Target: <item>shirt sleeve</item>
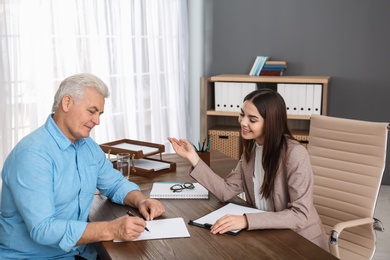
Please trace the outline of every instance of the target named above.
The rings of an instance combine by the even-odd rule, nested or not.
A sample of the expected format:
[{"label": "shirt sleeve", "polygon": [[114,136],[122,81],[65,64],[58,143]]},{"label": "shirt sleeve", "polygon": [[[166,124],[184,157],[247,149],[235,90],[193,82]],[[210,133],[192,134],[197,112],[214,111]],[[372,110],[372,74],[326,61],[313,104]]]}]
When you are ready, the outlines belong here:
[{"label": "shirt sleeve", "polygon": [[15,210],[14,214],[18,216],[25,224],[32,240],[39,244],[62,248],[63,250],[68,251],[74,246],[83,233],[87,223],[82,221],[70,220],[58,214],[55,206],[54,199],[56,195],[53,189],[53,185],[52,162],[36,149],[24,149],[16,155],[17,160],[12,163],[12,174],[7,175],[7,182],[11,189],[12,196],[14,200]]},{"label": "shirt sleeve", "polygon": [[100,152],[96,157],[100,158],[100,164],[101,164],[98,178],[97,187],[102,193],[104,195],[109,198],[114,202],[118,204],[124,204],[124,199],[128,193],[134,190],[140,190],[139,186],[133,182],[126,179],[119,171],[114,168],[112,163],[106,157],[103,151],[102,152],[99,147]]}]

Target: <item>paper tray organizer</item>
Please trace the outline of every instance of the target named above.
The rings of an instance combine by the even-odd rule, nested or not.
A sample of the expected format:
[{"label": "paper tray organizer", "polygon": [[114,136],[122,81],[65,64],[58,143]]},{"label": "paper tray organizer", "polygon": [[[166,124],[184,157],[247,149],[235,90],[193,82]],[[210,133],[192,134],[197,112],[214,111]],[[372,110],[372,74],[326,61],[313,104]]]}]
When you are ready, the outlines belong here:
[{"label": "paper tray organizer", "polygon": [[[100,145],[101,149],[106,153],[110,155],[112,154],[125,153],[129,153],[132,160],[131,173],[143,175],[143,174],[154,173],[163,173],[177,170],[176,169],[176,163],[162,160],[162,154],[165,150],[165,146],[161,144],[140,141],[127,139],[123,139],[115,141],[101,144]],[[149,169],[139,168],[135,166],[135,159],[143,159],[152,161],[161,162],[169,164],[169,168],[156,171],[153,169]],[[147,158],[147,156],[155,155],[160,154],[160,159]],[[112,162],[116,169],[116,159],[113,159]]]}]

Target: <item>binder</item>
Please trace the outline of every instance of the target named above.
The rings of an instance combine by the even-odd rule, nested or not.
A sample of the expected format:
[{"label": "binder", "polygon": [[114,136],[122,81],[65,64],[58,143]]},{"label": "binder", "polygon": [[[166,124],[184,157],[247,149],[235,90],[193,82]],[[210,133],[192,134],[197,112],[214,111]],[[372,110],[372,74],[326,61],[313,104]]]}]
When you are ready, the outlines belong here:
[{"label": "binder", "polygon": [[229,82],[222,82],[221,95],[221,111],[229,111],[228,102],[229,104]]},{"label": "binder", "polygon": [[289,115],[293,114],[292,105],[292,100],[291,102],[292,95],[291,97],[292,93],[291,94],[292,90],[292,86],[291,88],[290,84],[285,84],[285,101],[286,105],[287,115]]},{"label": "binder", "polygon": [[300,113],[298,113],[299,101],[299,93],[298,89],[297,84],[291,84],[290,83],[289,88],[291,88],[291,114],[296,115]]},{"label": "binder", "polygon": [[320,84],[314,84],[314,98],[313,102],[314,106],[312,115],[313,114],[321,114],[322,96],[322,85]]},{"label": "binder", "polygon": [[314,102],[314,85],[312,84],[307,84],[306,87],[306,115],[311,115],[313,111]]},{"label": "binder", "polygon": [[306,115],[306,85],[304,84],[299,84],[297,85],[298,89],[299,96],[298,107],[298,114],[301,115]]},{"label": "binder", "polygon": [[[285,104],[286,103],[285,92],[285,84],[283,83],[278,83],[277,86],[277,91],[281,96],[284,100]],[[287,104],[286,105],[287,107]]]},{"label": "binder", "polygon": [[244,82],[241,86],[241,95],[240,106],[242,105],[243,101],[246,96],[247,95],[253,91],[257,89],[257,87],[256,83]]},{"label": "binder", "polygon": [[242,87],[242,83],[237,83],[239,82],[235,83],[234,95],[235,107],[234,112],[239,112],[241,111],[242,101],[241,97]]},{"label": "binder", "polygon": [[215,111],[222,111],[222,82],[215,82],[214,86],[215,106]]},{"label": "binder", "polygon": [[229,95],[228,93],[229,98],[228,107],[228,111],[233,112],[238,112],[240,111],[241,103],[241,99],[240,101],[241,95],[241,83],[230,82],[229,84],[228,82]]}]

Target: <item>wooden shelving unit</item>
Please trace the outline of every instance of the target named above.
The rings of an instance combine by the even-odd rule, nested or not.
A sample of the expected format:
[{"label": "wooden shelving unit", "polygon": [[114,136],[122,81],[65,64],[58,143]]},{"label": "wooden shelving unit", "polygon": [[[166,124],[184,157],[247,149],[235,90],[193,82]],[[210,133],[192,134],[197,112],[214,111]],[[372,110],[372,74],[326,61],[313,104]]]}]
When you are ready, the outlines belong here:
[{"label": "wooden shelving unit", "polygon": [[[237,119],[239,115],[239,112],[217,111],[215,109],[214,82],[251,82],[257,84],[257,88],[261,88],[265,87],[277,90],[277,83],[296,84],[322,84],[322,93],[321,114],[326,115],[328,110],[328,94],[330,78],[329,76],[254,76],[235,74],[223,74],[209,77],[202,77],[200,85],[200,136],[202,140],[208,136],[208,130],[216,126],[239,126]],[[310,115],[288,115],[290,129],[294,131],[292,132],[304,136],[306,132],[308,134],[310,123]],[[308,140],[301,140],[305,142]]]}]

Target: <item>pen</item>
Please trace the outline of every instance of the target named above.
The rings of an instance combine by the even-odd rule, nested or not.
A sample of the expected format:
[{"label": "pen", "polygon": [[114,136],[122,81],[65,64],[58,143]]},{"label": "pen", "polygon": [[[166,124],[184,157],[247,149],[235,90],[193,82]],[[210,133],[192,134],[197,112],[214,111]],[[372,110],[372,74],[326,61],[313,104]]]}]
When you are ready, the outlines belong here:
[{"label": "pen", "polygon": [[[125,212],[130,216],[133,217],[135,217],[135,215],[130,211]],[[147,232],[150,232],[148,228],[146,226],[145,229]]]},{"label": "pen", "polygon": [[204,152],[205,151],[204,148],[206,140],[206,138],[205,138],[202,144],[201,152]]}]

